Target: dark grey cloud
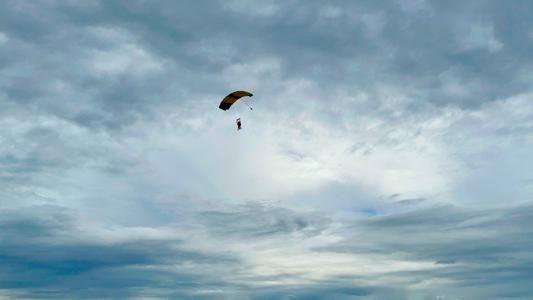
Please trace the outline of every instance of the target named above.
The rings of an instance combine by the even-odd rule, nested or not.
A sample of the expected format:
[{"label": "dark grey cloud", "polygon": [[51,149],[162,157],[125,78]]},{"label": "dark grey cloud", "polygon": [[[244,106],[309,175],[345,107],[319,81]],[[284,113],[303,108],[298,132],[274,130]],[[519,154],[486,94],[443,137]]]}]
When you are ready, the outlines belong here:
[{"label": "dark grey cloud", "polygon": [[315,235],[324,229],[329,220],[318,215],[304,215],[300,216],[296,215],[291,211],[286,209],[275,207],[267,207],[257,204],[249,204],[227,211],[206,211],[199,213],[196,217],[215,236],[226,236],[224,235],[236,236],[240,238],[254,238],[279,234],[284,235],[296,232],[304,232],[310,235]]},{"label": "dark grey cloud", "polygon": [[348,252],[365,253],[369,252],[382,253],[415,260],[432,261],[443,267],[428,271],[402,272],[398,275],[414,282],[422,282],[430,278],[450,281],[444,288],[450,296],[459,297],[500,299],[513,298],[526,299],[532,295],[531,289],[520,286],[531,277],[533,269],[528,266],[533,258],[525,249],[529,248],[533,242],[530,230],[532,209],[531,205],[513,208],[493,210],[467,210],[446,206],[414,211],[408,213],[375,218],[356,224],[352,229],[356,235],[330,250]]},{"label": "dark grey cloud", "polygon": [[[86,299],[103,298],[169,297],[174,298],[212,298],[203,290],[214,290],[214,298],[236,295],[243,298],[255,283],[230,280],[242,273],[246,273],[248,266],[238,254],[207,246],[204,253],[191,249],[186,238],[127,238],[121,242],[108,241],[89,234],[78,227],[73,218],[72,211],[56,206],[41,206],[16,210],[2,211],[0,215],[0,240],[3,246],[0,251],[1,273],[0,288],[23,297],[36,298],[65,299],[73,297]],[[312,221],[287,210],[246,205],[242,207],[235,207],[234,212],[218,212],[220,217],[207,217],[218,213],[213,210],[198,214],[197,228],[205,228],[213,239],[223,237],[249,238],[256,236],[267,238],[278,235],[287,235],[294,231],[305,231],[306,224]],[[202,232],[190,229],[190,236]],[[258,276],[262,281],[267,278]],[[252,218],[259,222],[253,223]]]},{"label": "dark grey cloud", "polygon": [[[377,273],[346,274],[299,284],[280,284],[264,287],[263,282],[294,279],[295,275],[290,273],[267,276],[253,273],[242,252],[229,251],[224,247],[212,247],[223,241],[245,245],[253,239],[267,241],[280,236],[287,238],[298,232],[305,232],[308,239],[318,238],[323,231],[310,232],[303,226],[288,226],[294,219],[303,224],[316,222],[317,216],[299,214],[290,210],[247,205],[222,212],[208,211],[199,215],[194,229],[189,228],[191,236],[178,238],[126,238],[119,242],[110,242],[105,239],[92,238],[77,227],[69,211],[55,206],[49,206],[13,211],[2,211],[0,238],[3,246],[0,252],[2,279],[0,285],[3,290],[12,291],[31,298],[133,298],[145,296],[168,298],[221,298],[228,297],[262,299],[318,299],[358,297],[362,299],[409,299],[414,295],[424,299],[439,296],[449,299],[461,298],[478,299],[527,299],[533,295],[526,283],[533,273],[530,265],[533,258],[527,249],[532,246],[531,231],[531,215],[533,211],[531,205],[498,210],[467,210],[447,206],[424,209],[398,215],[384,216],[347,222],[333,230],[343,239],[328,247],[310,247],[307,255],[318,253],[369,255],[381,254],[385,257],[414,262],[433,262],[435,267],[409,271],[384,271]],[[193,236],[208,231],[207,245],[201,250],[192,250]],[[428,281],[423,288],[417,288],[416,294],[409,287]],[[322,230],[332,230],[331,223],[327,222],[321,225]]]},{"label": "dark grey cloud", "polygon": [[[316,103],[319,109],[336,110],[330,106],[336,91],[341,87],[353,93],[368,93],[378,104],[380,90],[402,88],[406,96],[414,100],[412,110],[420,109],[429,103],[475,108],[485,103],[529,90],[528,74],[532,61],[528,54],[533,46],[528,30],[531,20],[526,12],[530,10],[530,4],[503,5],[497,1],[447,4],[429,0],[418,10],[409,10],[403,1],[378,4],[368,1],[353,3],[338,0],[327,5],[313,1],[270,2],[274,8],[271,14],[261,16],[261,7],[210,1],[186,3],[127,1],[104,1],[87,4],[79,2],[27,2],[7,1],[3,5],[0,27],[8,39],[0,53],[2,60],[1,86],[9,101],[28,105],[24,108],[54,114],[85,126],[110,129],[120,127],[143,117],[156,117],[153,110],[161,105],[176,105],[198,101],[197,95],[213,96],[227,91],[224,72],[229,66],[270,57],[282,62],[281,80],[307,79],[321,87],[313,92],[323,101]],[[98,54],[116,55],[107,58],[131,58],[123,72],[105,74],[94,69]],[[283,98],[284,89],[268,84],[258,88],[259,94],[270,95],[271,100]],[[136,75],[134,70],[153,59],[160,64],[156,71]],[[344,106],[347,111],[357,111],[360,107]],[[507,22],[512,15],[514,22]]]},{"label": "dark grey cloud", "polygon": [[[59,207],[49,206],[28,210],[2,211],[0,224],[2,248],[0,254],[2,280],[0,282],[0,289],[17,291],[25,296],[33,298],[121,298],[139,295],[136,290],[140,288],[164,289],[169,288],[181,290],[180,294],[187,295],[186,291],[209,286],[218,286],[222,284],[221,279],[200,270],[194,274],[184,268],[181,272],[179,265],[195,264],[199,269],[208,269],[222,264],[227,269],[238,262],[237,258],[221,252],[214,256],[184,249],[181,240],[141,239],[129,239],[124,242],[107,243],[97,239],[92,239],[79,237],[71,216]],[[177,270],[170,270],[172,265],[178,265]]]}]

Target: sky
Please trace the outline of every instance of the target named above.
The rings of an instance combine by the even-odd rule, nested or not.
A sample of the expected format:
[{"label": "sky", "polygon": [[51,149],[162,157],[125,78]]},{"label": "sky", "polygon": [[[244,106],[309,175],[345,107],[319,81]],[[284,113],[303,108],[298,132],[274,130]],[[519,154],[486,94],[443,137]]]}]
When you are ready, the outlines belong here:
[{"label": "sky", "polygon": [[[0,2],[0,299],[216,299],[517,300],[533,298],[533,24],[533,1],[436,1],[414,0],[362,1],[268,0],[260,1],[6,0]],[[249,90],[255,95],[247,101],[254,110],[239,102],[226,112],[217,108],[222,98],[234,90]],[[235,118],[241,117],[244,130],[236,131]]]}]

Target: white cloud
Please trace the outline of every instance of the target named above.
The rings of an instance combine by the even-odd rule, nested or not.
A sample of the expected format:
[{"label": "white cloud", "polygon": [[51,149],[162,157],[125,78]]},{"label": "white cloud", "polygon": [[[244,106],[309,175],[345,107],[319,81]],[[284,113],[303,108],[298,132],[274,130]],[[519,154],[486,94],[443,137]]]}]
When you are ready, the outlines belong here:
[{"label": "white cloud", "polygon": [[232,11],[246,15],[250,15],[262,17],[268,17],[273,15],[281,10],[281,6],[279,0],[267,0],[260,3],[248,0],[232,0],[224,2],[224,7]]},{"label": "white cloud", "polygon": [[334,19],[340,17],[343,13],[342,9],[338,7],[329,5],[322,8],[321,9],[319,15],[323,18],[332,18]]},{"label": "white cloud", "polygon": [[382,33],[386,25],[386,18],[385,14],[381,12],[382,13],[368,14],[363,14],[359,17],[361,21],[366,28],[368,33],[371,37],[379,37]]},{"label": "white cloud", "polygon": [[114,49],[105,51],[99,50],[91,51],[91,57],[88,59],[87,64],[93,71],[105,75],[114,75],[127,73],[141,75],[153,72],[157,72],[163,70],[163,64],[145,50],[133,44],[127,44]]},{"label": "white cloud", "polygon": [[410,13],[415,13],[423,11],[428,9],[429,6],[426,0],[399,0],[397,1],[401,8],[403,10]]},{"label": "white cloud", "polygon": [[489,23],[471,22],[462,26],[457,33],[461,46],[465,50],[470,50],[483,49],[487,50],[491,52],[497,52],[502,49],[503,43],[496,38],[494,31],[494,26]]},{"label": "white cloud", "polygon": [[9,41],[8,37],[5,33],[1,32],[0,33],[0,45],[2,45],[8,42]]},{"label": "white cloud", "polygon": [[85,62],[86,68],[101,75],[108,75],[112,76],[126,73],[140,76],[156,72],[161,72],[164,68],[164,61],[159,57],[153,55],[145,48],[141,45],[131,33],[121,29],[104,27],[94,27],[90,29],[90,34],[102,41],[105,46],[98,48],[89,50]]}]

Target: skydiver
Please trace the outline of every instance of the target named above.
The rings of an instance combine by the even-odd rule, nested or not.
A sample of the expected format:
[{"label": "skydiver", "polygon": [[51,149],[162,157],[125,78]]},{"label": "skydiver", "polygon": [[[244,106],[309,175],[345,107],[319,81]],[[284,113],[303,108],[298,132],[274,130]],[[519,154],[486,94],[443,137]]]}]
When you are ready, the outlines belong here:
[{"label": "skydiver", "polygon": [[236,122],[238,129],[236,130],[241,130],[242,129],[241,126],[241,121],[239,117],[238,119],[237,117]]}]

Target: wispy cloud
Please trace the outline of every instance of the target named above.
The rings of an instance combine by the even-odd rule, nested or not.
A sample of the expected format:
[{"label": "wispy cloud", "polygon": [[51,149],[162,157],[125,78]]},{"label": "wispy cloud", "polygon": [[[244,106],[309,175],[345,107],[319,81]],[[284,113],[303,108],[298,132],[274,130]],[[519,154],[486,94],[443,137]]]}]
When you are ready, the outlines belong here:
[{"label": "wispy cloud", "polygon": [[531,296],[531,291],[521,287],[531,275],[530,262],[533,258],[527,249],[532,246],[530,223],[532,210],[530,206],[514,207],[503,210],[468,210],[447,206],[434,207],[395,215],[364,219],[336,221],[312,214],[302,214],[291,210],[249,204],[216,211],[209,210],[191,214],[185,223],[153,228],[129,227],[116,227],[95,232],[78,226],[69,211],[52,205],[2,212],[2,249],[0,253],[3,274],[2,289],[28,297],[58,298],[131,297],[254,297],[345,297],[356,295],[364,298],[405,299],[411,297],[484,298],[502,299],[511,295],[523,300]]}]

